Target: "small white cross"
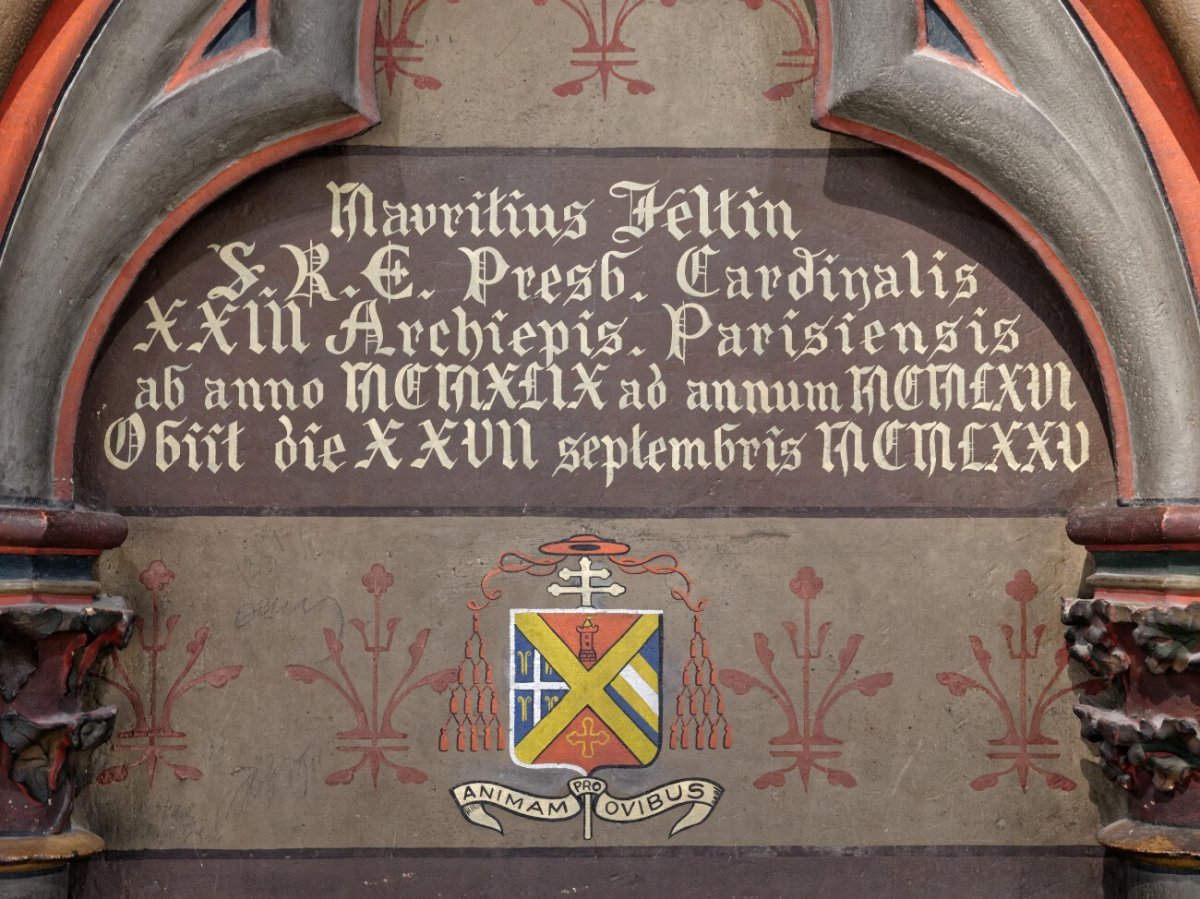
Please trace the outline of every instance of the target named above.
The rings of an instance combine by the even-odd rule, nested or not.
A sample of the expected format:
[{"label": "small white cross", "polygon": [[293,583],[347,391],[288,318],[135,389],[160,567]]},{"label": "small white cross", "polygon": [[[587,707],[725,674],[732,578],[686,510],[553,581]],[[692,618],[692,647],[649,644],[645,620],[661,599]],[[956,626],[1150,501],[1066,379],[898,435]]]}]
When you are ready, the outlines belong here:
[{"label": "small white cross", "polygon": [[580,595],[580,608],[593,608],[592,597],[597,594],[619,596],[626,592],[626,587],[615,583],[604,586],[597,585],[594,581],[601,581],[610,577],[612,572],[605,568],[593,568],[589,557],[585,556],[580,560],[580,570],[563,569],[558,573],[561,580],[568,582],[578,578],[578,584],[569,586],[558,584],[553,584],[547,588],[548,592],[555,597],[566,595]]},{"label": "small white cross", "polygon": [[541,654],[535,650],[533,654],[533,680],[529,682],[516,681],[515,689],[522,691],[533,691],[533,712],[534,724],[539,723],[543,715],[543,692],[552,690],[563,691],[570,690],[569,685],[561,681],[542,681],[543,661]]}]

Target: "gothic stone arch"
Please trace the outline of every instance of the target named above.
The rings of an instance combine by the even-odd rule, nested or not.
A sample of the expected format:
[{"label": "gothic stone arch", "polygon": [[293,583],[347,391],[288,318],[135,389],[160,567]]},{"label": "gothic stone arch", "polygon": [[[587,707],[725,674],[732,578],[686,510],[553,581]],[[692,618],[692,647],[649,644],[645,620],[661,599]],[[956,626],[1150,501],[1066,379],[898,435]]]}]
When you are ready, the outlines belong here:
[{"label": "gothic stone arch", "polygon": [[[1035,251],[1063,288],[1097,358],[1109,411],[1120,491],[1111,505],[1074,514],[1070,534],[1095,554],[1094,596],[1066,604],[1072,653],[1124,687],[1124,708],[1108,712],[1080,710],[1085,730],[1134,796],[1132,814],[1100,835],[1104,845],[1146,865],[1200,862],[1196,793],[1189,790],[1198,720],[1190,650],[1200,625],[1190,599],[1200,592],[1200,459],[1200,330],[1192,272],[1200,247],[1197,159],[1200,116],[1151,15],[1174,22],[1167,0],[1121,11],[1101,0],[1005,3],[943,0],[937,5],[962,43],[948,48],[930,36],[925,3],[911,0],[819,0],[818,124],[902,151],[964,186],[998,212]],[[0,729],[10,761],[33,746],[44,746],[54,771],[33,777],[15,767],[0,774],[6,821],[0,856],[12,869],[43,872],[20,888],[61,889],[61,865],[100,848],[100,839],[70,826],[70,809],[90,752],[112,732],[111,710],[85,711],[78,687],[100,650],[128,641],[132,615],[119,597],[97,597],[90,566],[97,555],[125,539],[121,518],[74,504],[73,453],[82,390],[109,324],[140,270],[169,237],[208,203],[251,174],[311,147],[351,136],[379,120],[374,93],[375,0],[121,0],[58,0],[51,4],[0,106],[0,223],[0,496],[0,590],[3,594]],[[221,43],[240,15],[243,39]]]}]

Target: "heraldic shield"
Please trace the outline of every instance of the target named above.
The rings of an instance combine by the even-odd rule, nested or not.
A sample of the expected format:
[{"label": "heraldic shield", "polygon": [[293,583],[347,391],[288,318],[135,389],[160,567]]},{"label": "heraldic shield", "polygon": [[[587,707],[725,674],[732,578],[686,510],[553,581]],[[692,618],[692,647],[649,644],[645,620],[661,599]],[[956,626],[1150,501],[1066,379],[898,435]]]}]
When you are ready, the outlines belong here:
[{"label": "heraldic shield", "polygon": [[[634,795],[615,795],[595,772],[613,768],[642,769],[654,764],[663,746],[663,690],[664,612],[597,608],[592,598],[622,596],[627,588],[611,579],[614,568],[625,574],[682,572],[664,553],[640,561],[628,556],[628,545],[588,535],[541,546],[542,555],[524,568],[506,563],[504,556],[497,571],[537,569],[542,576],[557,574],[545,591],[555,598],[578,597],[581,604],[573,609],[517,609],[509,611],[509,709],[507,743],[512,760],[520,767],[573,771],[565,794],[544,795],[484,779],[461,784],[450,791],[467,822],[503,834],[504,827],[496,811],[540,822],[560,822],[583,816],[583,839],[592,840],[594,819],[619,824],[640,822],[679,810],[684,812],[671,829],[672,836],[704,823],[724,792],[719,784],[700,778],[676,780]],[[693,635],[675,703],[676,720],[670,732],[673,748],[695,734],[695,746],[718,747],[715,727],[723,721],[720,698],[704,691],[706,683],[715,690],[716,674],[697,620],[703,602],[694,607]],[[492,676],[476,614],[473,636],[465,651],[471,657],[460,671],[460,683],[480,687],[473,706],[455,696],[451,701],[451,722],[461,709],[487,710],[482,684],[490,691]],[[690,731],[679,723],[685,712],[711,719],[709,740],[701,744],[699,723]],[[483,728],[484,746],[489,745],[497,704],[491,692],[491,716]],[[685,589],[672,588],[671,596],[686,603],[692,581],[684,576]],[[489,603],[502,596],[499,590],[488,593],[486,577],[483,592]],[[601,554],[610,567],[592,562],[591,553]],[[443,752],[449,747],[448,729],[442,732]],[[470,738],[476,740],[479,730],[473,724]]]},{"label": "heraldic shield", "polygon": [[512,759],[521,767],[570,769],[586,776],[605,768],[642,768],[654,763],[662,744],[662,670],[663,612],[588,609],[571,611],[519,610],[511,611],[510,744]]}]

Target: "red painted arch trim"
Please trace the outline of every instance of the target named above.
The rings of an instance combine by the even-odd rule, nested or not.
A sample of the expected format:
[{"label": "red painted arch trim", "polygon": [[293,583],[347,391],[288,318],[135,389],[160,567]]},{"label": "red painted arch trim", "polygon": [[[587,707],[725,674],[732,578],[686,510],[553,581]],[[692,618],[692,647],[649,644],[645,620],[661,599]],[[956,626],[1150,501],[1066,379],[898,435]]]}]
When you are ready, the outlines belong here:
[{"label": "red painted arch trim", "polygon": [[54,0],[45,13],[0,102],[0,206],[0,235],[4,231],[13,213],[29,170],[59,97],[81,54],[115,0]]},{"label": "red painted arch trim", "polygon": [[896,150],[933,169],[965,189],[999,215],[1036,254],[1063,290],[1078,317],[1097,362],[1108,406],[1119,500],[1130,501],[1134,498],[1135,470],[1126,399],[1120,380],[1113,350],[1095,312],[1078,282],[1065,264],[1030,222],[1002,198],[968,173],[916,143],[897,135],[830,114],[829,100],[831,87],[833,43],[829,0],[817,0],[818,61],[813,120],[819,126]]},{"label": "red painted arch trim", "polygon": [[225,51],[208,58],[204,58],[205,51],[242,8],[247,4],[247,0],[226,0],[201,33],[166,86],[165,93],[170,93],[218,68],[267,49],[270,45],[270,10],[271,0],[250,0],[256,4],[256,32],[252,38]]},{"label": "red painted arch trim", "polygon": [[953,25],[976,60],[974,64],[954,55],[933,47],[928,42],[926,0],[915,0],[918,28],[917,51],[936,57],[940,60],[984,75],[1011,93],[1017,92],[1007,73],[970,18],[964,13],[955,0],[931,0]]},{"label": "red painted arch trim", "polygon": [[1148,13],[1139,3],[1114,3],[1109,0],[1069,0],[1114,77],[1142,131],[1168,197],[1193,274],[1200,271],[1200,153],[1200,112],[1170,51]]},{"label": "red painted arch trim", "polygon": [[167,241],[204,208],[238,184],[257,173],[305,151],[353,136],[379,122],[374,69],[374,42],[379,0],[364,0],[360,33],[358,75],[364,112],[288,138],[255,152],[224,169],[171,212],[134,251],[106,292],[86,332],[64,384],[59,410],[54,453],[54,498],[67,501],[74,499],[74,453],[76,430],[86,384],[100,347],[118,310],[146,266]]}]

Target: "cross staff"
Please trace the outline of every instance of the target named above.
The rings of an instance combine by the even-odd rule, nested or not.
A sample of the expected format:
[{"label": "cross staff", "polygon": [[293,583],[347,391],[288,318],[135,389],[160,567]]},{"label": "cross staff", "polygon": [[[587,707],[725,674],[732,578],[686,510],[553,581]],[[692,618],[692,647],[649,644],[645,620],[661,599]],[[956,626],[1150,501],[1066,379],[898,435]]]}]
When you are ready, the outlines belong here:
[{"label": "cross staff", "polygon": [[567,595],[580,595],[580,608],[593,608],[592,597],[597,594],[619,596],[626,592],[626,587],[616,583],[601,586],[594,582],[601,581],[610,577],[611,573],[607,568],[593,568],[589,557],[585,556],[580,560],[580,570],[562,569],[558,575],[566,583],[578,578],[579,583],[575,585],[552,584],[547,589],[550,594],[556,597]]}]

